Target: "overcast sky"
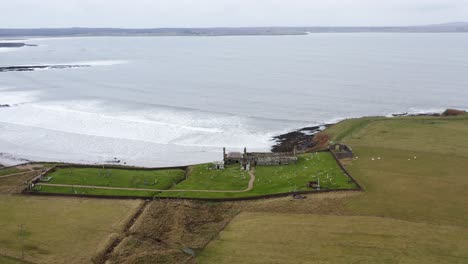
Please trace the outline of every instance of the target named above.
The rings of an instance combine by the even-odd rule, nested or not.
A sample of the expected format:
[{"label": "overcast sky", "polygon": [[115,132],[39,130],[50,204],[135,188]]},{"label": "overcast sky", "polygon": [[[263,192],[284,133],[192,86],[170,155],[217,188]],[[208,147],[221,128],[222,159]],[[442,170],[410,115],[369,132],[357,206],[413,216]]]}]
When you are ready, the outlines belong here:
[{"label": "overcast sky", "polygon": [[431,24],[458,21],[468,21],[468,0],[0,0],[0,28],[72,27],[124,27],[128,28],[157,27],[207,27],[228,26],[232,27],[249,26],[371,26]]}]

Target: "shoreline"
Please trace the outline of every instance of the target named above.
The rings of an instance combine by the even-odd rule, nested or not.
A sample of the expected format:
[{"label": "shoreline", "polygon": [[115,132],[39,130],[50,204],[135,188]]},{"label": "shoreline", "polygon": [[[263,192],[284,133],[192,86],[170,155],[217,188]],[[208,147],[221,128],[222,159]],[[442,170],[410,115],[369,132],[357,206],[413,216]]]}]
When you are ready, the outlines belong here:
[{"label": "shoreline", "polygon": [[[308,127],[304,127],[293,131],[278,135],[274,136],[273,139],[276,143],[271,147],[271,152],[291,152],[295,147],[297,151],[302,152],[306,151],[316,146],[318,142],[314,142],[314,135],[338,123],[348,119],[354,119],[352,118],[346,118],[333,123],[328,123],[321,125]],[[404,112],[406,113],[398,113],[392,114],[385,116],[367,116],[355,117],[358,118],[383,117],[387,118],[406,117],[431,116],[435,117],[438,116],[444,116],[444,111],[443,112],[434,112],[412,113]],[[447,109],[446,111],[451,110]]]},{"label": "shoreline", "polygon": [[22,42],[1,42],[3,40],[0,40],[0,44],[0,48],[19,48],[27,46],[32,47],[36,46],[38,45],[24,43]]},{"label": "shoreline", "polygon": [[26,65],[22,66],[10,66],[0,67],[0,73],[5,72],[18,72],[31,71],[49,69],[63,69],[74,68],[91,67],[91,65]]},{"label": "shoreline", "polygon": [[[301,128],[285,133],[273,136],[272,139],[274,142],[270,149],[270,151],[274,153],[283,152],[292,152],[295,147],[298,152],[305,152],[311,149],[318,144],[314,141],[314,135],[338,123],[348,119],[376,117],[388,118],[407,117],[415,117],[426,116],[431,117],[444,116],[447,111],[466,112],[465,110],[459,110],[447,109],[447,110],[440,112],[410,113],[397,113],[384,116],[365,116],[349,118],[345,118],[333,123],[327,123],[322,125],[310,126]],[[0,159],[3,155],[8,160],[15,161],[19,161],[19,163],[12,163],[12,165],[8,165],[0,163],[0,168],[7,168],[30,163],[48,163],[71,164],[93,165],[100,166],[102,165],[107,166],[140,167],[149,168],[162,168],[168,166],[160,166],[156,167],[146,166],[127,165],[125,162],[117,163],[113,160],[106,163],[90,163],[92,162],[81,163],[62,161],[35,161],[18,157],[8,153],[0,153]]]}]

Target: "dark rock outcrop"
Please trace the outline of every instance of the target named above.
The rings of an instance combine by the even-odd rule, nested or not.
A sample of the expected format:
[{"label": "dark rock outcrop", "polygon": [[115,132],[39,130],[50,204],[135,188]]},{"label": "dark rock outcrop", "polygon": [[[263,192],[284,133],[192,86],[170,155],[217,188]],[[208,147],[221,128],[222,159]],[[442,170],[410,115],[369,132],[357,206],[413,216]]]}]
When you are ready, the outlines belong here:
[{"label": "dark rock outcrop", "polygon": [[10,42],[6,42],[4,43],[0,43],[0,48],[14,48],[23,47],[27,45],[24,43],[16,43]]},{"label": "dark rock outcrop", "polygon": [[331,125],[323,125],[325,126],[320,126],[306,127],[295,131],[280,135],[276,136],[273,138],[277,143],[272,147],[272,152],[291,152],[295,147],[298,152],[305,151],[315,146],[316,144],[313,139],[315,134],[321,131],[325,127],[327,127]]},{"label": "dark rock outcrop", "polygon": [[22,71],[32,71],[40,69],[60,69],[75,68],[86,67],[90,67],[90,65],[41,65],[37,66],[12,66],[0,67],[0,72]]},{"label": "dark rock outcrop", "polygon": [[0,42],[0,48],[18,48],[26,46],[38,46],[36,45],[23,43],[15,42]]}]

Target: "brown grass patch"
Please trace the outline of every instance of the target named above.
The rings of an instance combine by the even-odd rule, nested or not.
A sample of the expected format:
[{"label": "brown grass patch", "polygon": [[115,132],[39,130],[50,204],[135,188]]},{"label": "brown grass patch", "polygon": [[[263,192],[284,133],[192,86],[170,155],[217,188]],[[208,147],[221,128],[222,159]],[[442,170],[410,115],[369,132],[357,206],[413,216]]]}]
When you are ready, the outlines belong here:
[{"label": "brown grass patch", "polygon": [[305,195],[307,199],[297,200],[293,199],[291,196],[287,197],[267,199],[262,200],[244,201],[237,202],[233,204],[233,207],[244,212],[262,212],[277,213],[300,214],[304,214],[308,213],[319,214],[346,215],[348,213],[345,207],[346,202],[352,198],[363,194],[361,192],[347,191],[345,192],[335,192],[311,194]]},{"label": "brown grass patch", "polygon": [[259,264],[282,263],[433,263],[467,263],[468,255],[466,248],[468,241],[468,230],[463,228],[442,226],[396,220],[376,217],[320,215],[306,214],[252,213],[243,212],[236,217],[221,233],[218,238],[208,245],[199,257],[199,263],[210,264],[223,264],[240,263]]},{"label": "brown grass patch", "polygon": [[313,139],[314,145],[315,146],[308,150],[308,151],[312,152],[317,151],[324,150],[328,148],[330,138],[331,138],[329,134],[325,132],[321,132],[317,134],[316,134]]},{"label": "brown grass patch", "polygon": [[147,207],[141,216],[129,231],[130,236],[124,239],[120,245],[116,247],[109,259],[109,263],[186,263],[194,260],[194,258],[188,254],[183,252],[183,248],[189,248],[197,252],[201,249],[218,234],[238,212],[229,203],[214,203],[183,201],[153,201]]},{"label": "brown grass patch", "polygon": [[[29,196],[21,195],[0,195],[0,252],[6,255],[19,258],[23,248],[26,260],[36,263],[67,263],[71,264],[91,263],[91,258],[100,244],[109,234],[121,232],[124,226],[122,222],[129,214],[133,215],[140,201],[74,198]],[[19,224],[22,224],[25,232],[21,240],[19,234]]]},{"label": "brown grass patch", "polygon": [[442,114],[444,116],[455,116],[462,115],[466,114],[466,111],[454,109],[449,109],[445,110]]},{"label": "brown grass patch", "polygon": [[27,186],[26,182],[30,180],[34,177],[38,175],[41,172],[34,171],[30,171],[32,172],[27,172],[7,177],[1,177],[0,180],[0,194],[8,194],[21,193]]}]

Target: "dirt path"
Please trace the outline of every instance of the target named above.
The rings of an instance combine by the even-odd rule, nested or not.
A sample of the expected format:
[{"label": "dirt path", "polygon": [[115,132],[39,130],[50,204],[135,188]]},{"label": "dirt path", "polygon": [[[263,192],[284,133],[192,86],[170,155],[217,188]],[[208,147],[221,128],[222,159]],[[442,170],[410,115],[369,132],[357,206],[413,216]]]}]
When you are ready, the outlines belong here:
[{"label": "dirt path", "polygon": [[171,189],[167,190],[159,189],[138,188],[116,187],[97,186],[83,185],[58,184],[43,183],[39,183],[35,185],[42,186],[51,186],[63,187],[86,188],[98,189],[119,190],[141,191],[164,192],[209,192],[220,193],[220,192],[224,193],[228,192],[229,193],[236,193],[247,192],[253,189],[254,185],[255,178],[254,169],[249,171],[250,179],[247,188],[243,190],[195,190],[175,189]]},{"label": "dirt path", "polygon": [[255,168],[254,168],[250,170],[249,171],[250,179],[248,185],[247,189],[241,192],[247,192],[253,189],[254,185],[255,177],[254,171],[255,173]]},{"label": "dirt path", "polygon": [[[7,174],[7,175],[0,176],[0,178],[4,178],[16,176],[35,171],[39,171],[44,167],[41,165],[37,165],[25,164],[27,165],[22,165],[16,166],[16,168],[22,170],[27,170],[25,171],[19,172],[11,174]],[[0,168],[1,170],[1,166]]]},{"label": "dirt path", "polygon": [[0,176],[0,178],[4,178],[16,176],[21,175],[28,173],[30,173],[36,171],[40,171],[38,170],[29,170],[27,171],[16,173],[6,175]]},{"label": "dirt path", "polygon": [[26,169],[31,171],[35,170],[39,170],[44,168],[44,166],[40,164],[23,164],[25,165],[20,165],[15,168],[22,169]]}]

